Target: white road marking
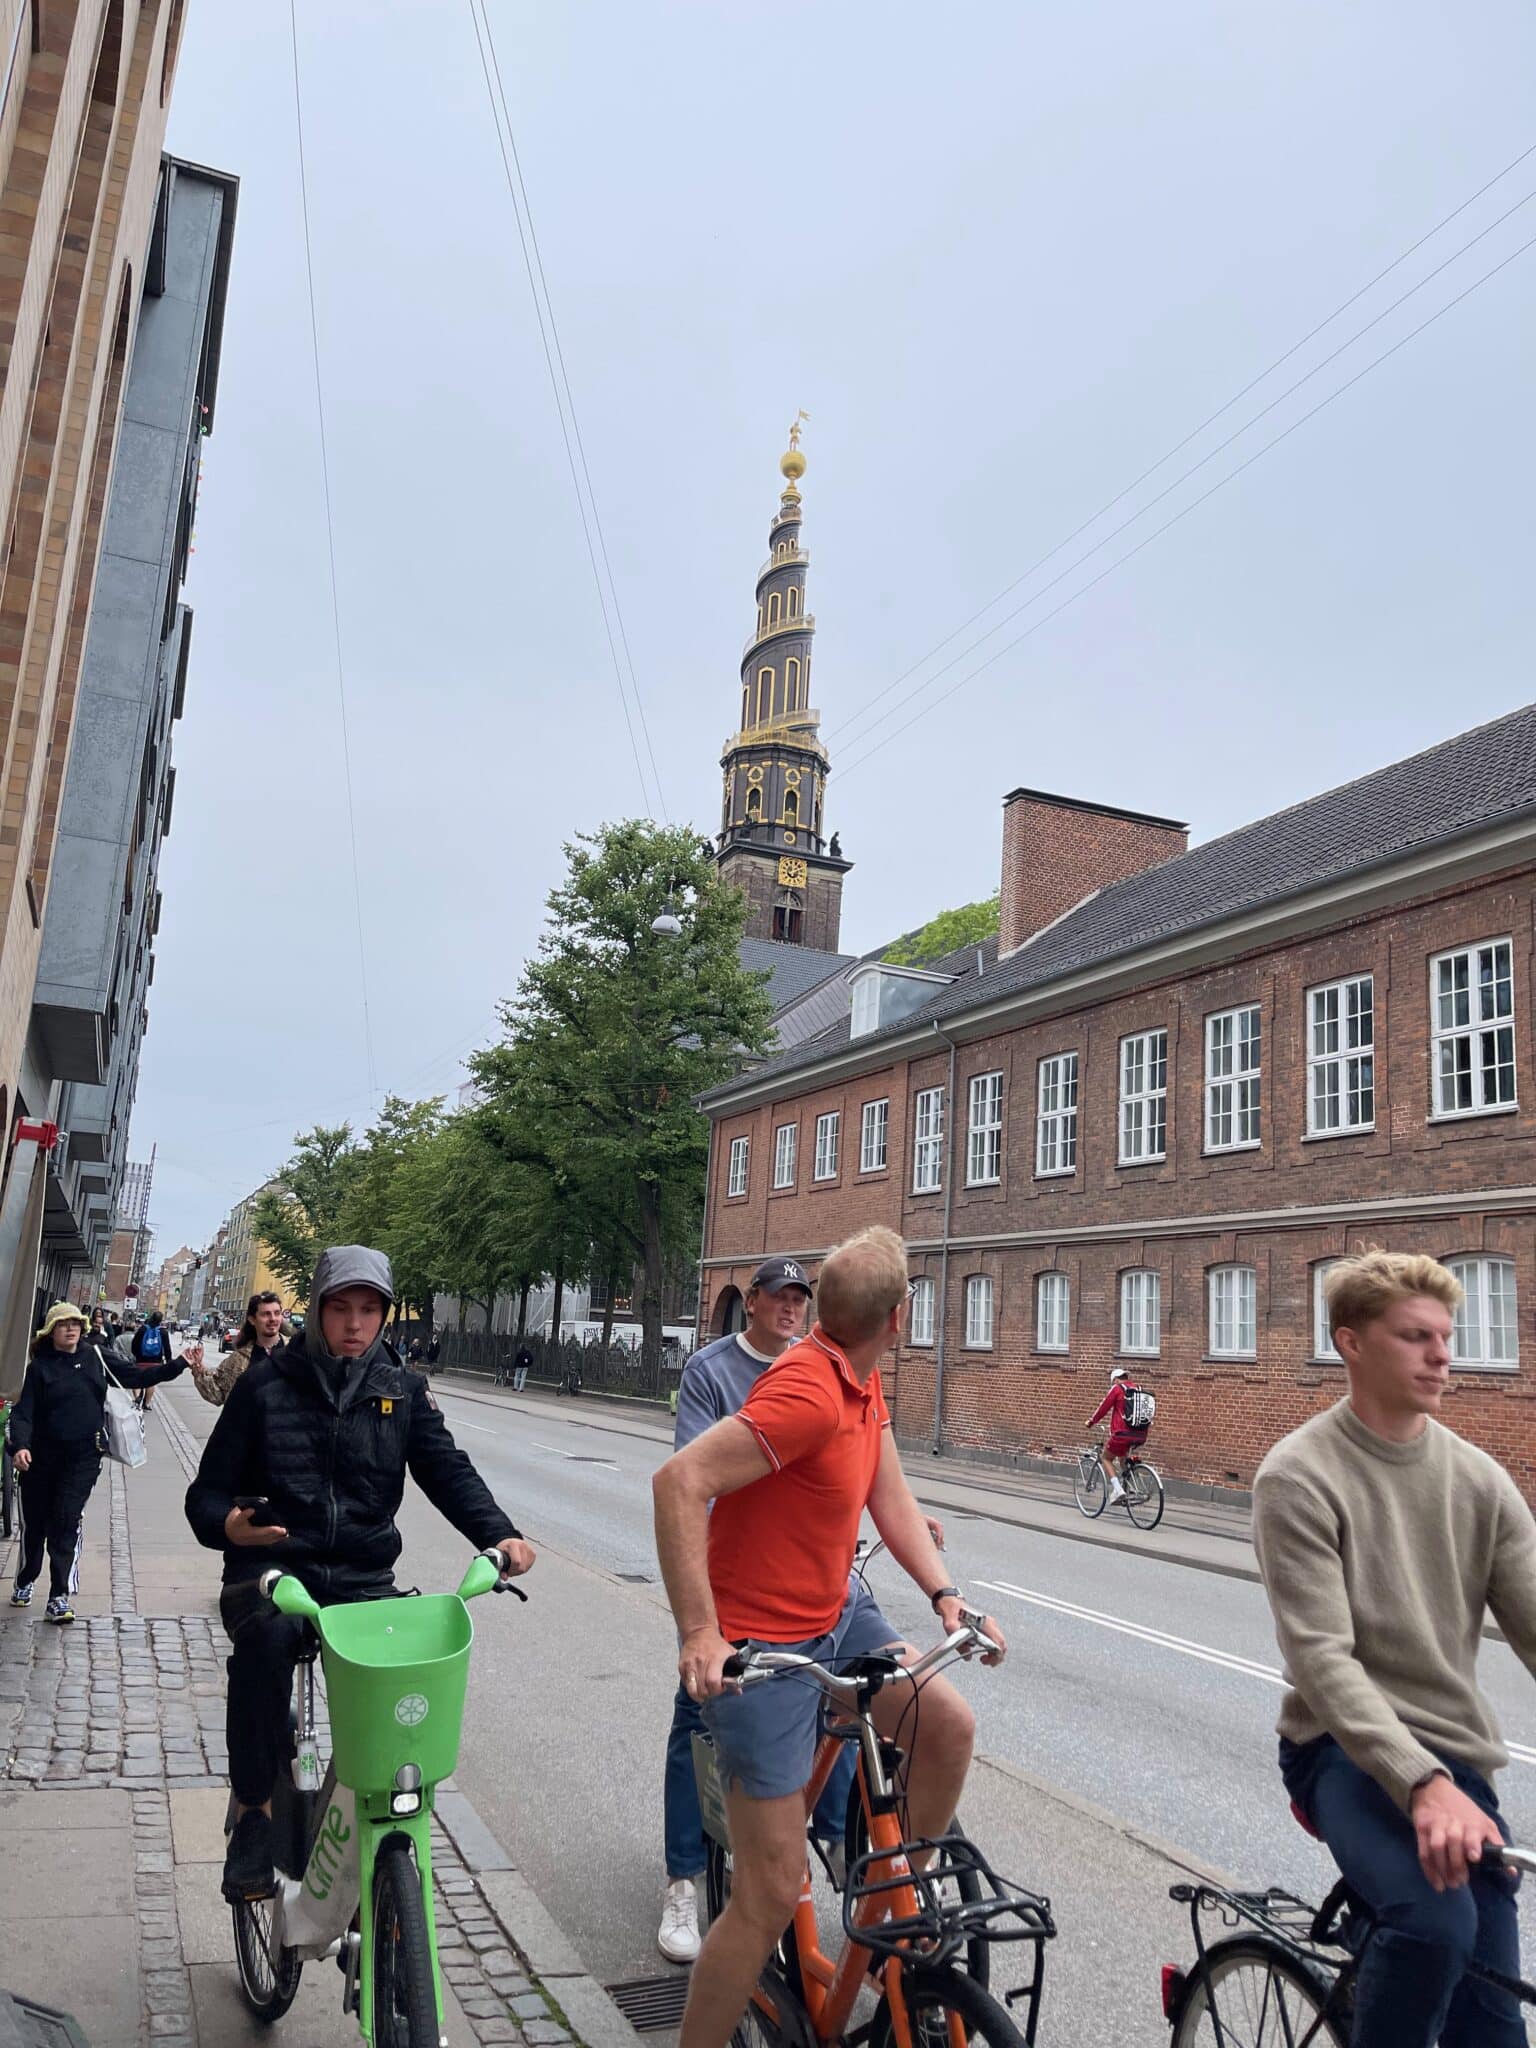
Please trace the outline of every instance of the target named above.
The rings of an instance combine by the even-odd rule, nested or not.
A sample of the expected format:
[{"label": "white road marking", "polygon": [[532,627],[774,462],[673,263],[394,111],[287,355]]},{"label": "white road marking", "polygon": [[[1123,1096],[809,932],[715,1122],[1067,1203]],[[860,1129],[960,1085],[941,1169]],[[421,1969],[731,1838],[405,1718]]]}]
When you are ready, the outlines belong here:
[{"label": "white road marking", "polygon": [[537,1440],[526,1440],[535,1447],[544,1449],[569,1461],[603,1465],[610,1469],[619,1470],[616,1461],[588,1454],[571,1452],[560,1447],[552,1446]]},{"label": "white road marking", "polygon": [[[978,1580],[974,1583],[1070,1618],[1084,1620],[1157,1646],[1281,1687],[1287,1684],[1284,1674],[1274,1667],[1114,1616],[1004,1582]],[[1508,1741],[1505,1745],[1512,1760],[1536,1767],[1536,1748]]]},{"label": "white road marking", "polygon": [[455,1420],[455,1427],[462,1428],[469,1428],[480,1433],[497,1434],[500,1433],[486,1426],[476,1424],[459,1415]]}]

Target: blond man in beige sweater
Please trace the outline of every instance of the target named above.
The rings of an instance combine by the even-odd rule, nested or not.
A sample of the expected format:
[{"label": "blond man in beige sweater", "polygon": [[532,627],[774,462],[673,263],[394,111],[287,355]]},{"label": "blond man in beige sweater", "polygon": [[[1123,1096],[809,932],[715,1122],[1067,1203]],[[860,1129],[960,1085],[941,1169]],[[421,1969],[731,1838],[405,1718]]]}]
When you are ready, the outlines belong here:
[{"label": "blond man in beige sweater", "polygon": [[1518,1658],[1536,1676],[1536,1522],[1516,1486],[1497,1462],[1434,1420],[1448,1387],[1459,1282],[1432,1258],[1375,1250],[1338,1262],[1324,1283],[1331,1327],[1348,1376],[1348,1395],[1277,1444],[1260,1466],[1254,1493],[1255,1541],[1291,1688],[1280,1710],[1281,1770],[1289,1792],[1378,1920],[1359,1974],[1352,2048],[1521,2048],[1526,2038],[1515,2002],[1465,1972],[1472,1958],[1514,1976],[1519,1960],[1516,1902],[1506,1873],[1476,1868],[1484,1844],[1509,1840],[1490,1780],[1509,1760],[1493,1713],[1477,1687],[1475,1666],[1486,1614],[1492,1613]]}]

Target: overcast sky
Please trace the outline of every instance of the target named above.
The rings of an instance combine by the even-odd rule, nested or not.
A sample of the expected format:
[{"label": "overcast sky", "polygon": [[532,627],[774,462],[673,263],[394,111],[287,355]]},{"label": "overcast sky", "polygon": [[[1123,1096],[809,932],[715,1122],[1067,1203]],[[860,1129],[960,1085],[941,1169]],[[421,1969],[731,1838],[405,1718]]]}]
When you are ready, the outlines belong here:
[{"label": "overcast sky", "polygon": [[[817,689],[833,763],[827,815],[850,859],[843,942],[857,950],[997,885],[1001,796],[1019,782],[1188,819],[1202,839],[1501,713],[1531,698],[1536,249],[1521,257],[906,732],[899,726],[1536,232],[1536,198],[884,725],[852,716],[1532,143],[1536,16],[1521,3],[1090,1],[1071,7],[700,0],[488,0],[525,178],[669,814],[711,831],[788,421],[803,405]],[[643,810],[465,0],[298,0],[301,70],[376,1085],[414,1096],[453,1088],[533,943],[570,834]],[[153,1217],[161,1250],[202,1242],[315,1120],[366,1122],[369,1104],[305,276],[287,6],[189,7],[169,146],[242,179],[221,377],[188,593],[197,621],[133,1152],[159,1145]],[[904,696],[1536,186],[1534,154],[1109,514],[875,707]]]}]

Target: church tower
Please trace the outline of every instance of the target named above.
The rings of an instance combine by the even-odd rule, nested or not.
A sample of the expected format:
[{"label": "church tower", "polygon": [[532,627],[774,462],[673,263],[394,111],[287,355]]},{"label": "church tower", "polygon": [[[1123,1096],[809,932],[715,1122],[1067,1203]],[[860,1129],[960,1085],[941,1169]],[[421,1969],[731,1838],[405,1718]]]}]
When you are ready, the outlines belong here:
[{"label": "church tower", "polygon": [[750,906],[745,935],[835,953],[839,944],[842,879],[851,865],[824,835],[824,806],[829,760],[819,737],[819,711],[810,708],[814,619],[804,607],[808,552],[801,547],[801,499],[798,484],[807,466],[800,446],[802,413],[792,428],[780,468],[786,482],[769,534],[769,555],[756,577],[757,624],[748,638],[741,665],[740,724],[721,757],[725,785],[717,867],[723,879],[744,890]]}]

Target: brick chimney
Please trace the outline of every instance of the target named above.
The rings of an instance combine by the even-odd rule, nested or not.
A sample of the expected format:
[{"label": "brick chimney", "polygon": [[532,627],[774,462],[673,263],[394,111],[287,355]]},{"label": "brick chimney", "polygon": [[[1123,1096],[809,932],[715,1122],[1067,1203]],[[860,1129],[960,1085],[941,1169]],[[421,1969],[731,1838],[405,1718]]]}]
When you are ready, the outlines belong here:
[{"label": "brick chimney", "polygon": [[1185,852],[1188,844],[1187,824],[1019,787],[1004,798],[999,957],[1005,957],[1090,894],[1111,883],[1131,877]]}]

